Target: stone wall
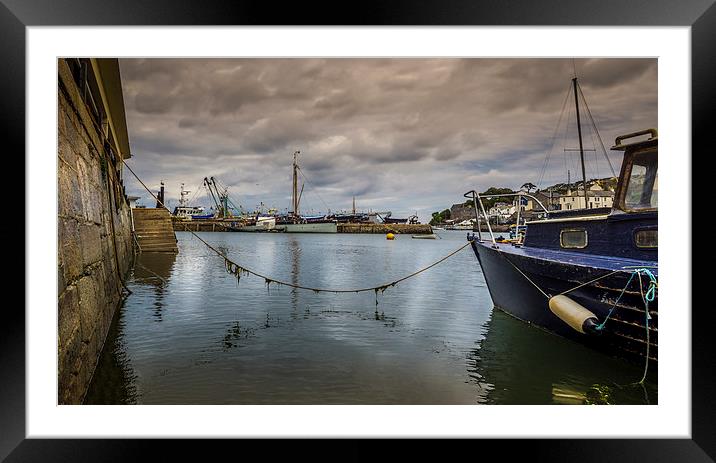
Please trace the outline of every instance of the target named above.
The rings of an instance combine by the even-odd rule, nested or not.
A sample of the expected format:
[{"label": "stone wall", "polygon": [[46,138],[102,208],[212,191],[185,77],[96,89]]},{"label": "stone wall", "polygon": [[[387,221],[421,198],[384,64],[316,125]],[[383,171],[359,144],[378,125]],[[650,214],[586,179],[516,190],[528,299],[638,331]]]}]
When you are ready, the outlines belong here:
[{"label": "stone wall", "polygon": [[428,224],[384,224],[362,223],[341,223],[337,225],[337,233],[355,233],[378,234],[385,234],[389,233],[398,234],[432,234],[432,227]]},{"label": "stone wall", "polygon": [[58,347],[58,403],[63,404],[78,404],[82,402],[106,338],[110,323],[122,297],[122,286],[119,278],[126,275],[133,258],[130,209],[121,184],[121,165],[112,161],[82,99],[69,69],[63,60],[58,60],[59,77],[58,86]]}]

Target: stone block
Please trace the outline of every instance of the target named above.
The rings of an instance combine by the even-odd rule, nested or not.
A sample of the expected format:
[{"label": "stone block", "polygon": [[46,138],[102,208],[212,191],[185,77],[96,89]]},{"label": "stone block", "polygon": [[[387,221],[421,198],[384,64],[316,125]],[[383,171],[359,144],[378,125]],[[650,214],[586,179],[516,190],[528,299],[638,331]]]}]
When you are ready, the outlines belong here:
[{"label": "stone block", "polygon": [[61,344],[65,344],[74,330],[79,329],[80,324],[79,303],[79,294],[76,286],[70,285],[60,296],[58,302],[58,336]]},{"label": "stone block", "polygon": [[75,151],[78,154],[86,157],[85,151],[87,151],[86,143],[82,136],[81,131],[83,131],[79,124],[75,114],[70,112],[71,113],[66,113],[65,124],[65,134],[70,145]]},{"label": "stone block", "polygon": [[68,333],[65,339],[58,338],[58,376],[68,382],[71,375],[76,374],[81,355],[82,345],[80,338],[80,329],[78,325],[77,327]]},{"label": "stone block", "polygon": [[89,342],[90,338],[96,327],[99,308],[99,303],[93,274],[82,278],[78,281],[77,285],[79,292],[81,339],[84,342]]},{"label": "stone block", "polygon": [[58,139],[58,153],[67,164],[69,166],[73,169],[76,164],[77,154],[72,148],[69,142],[65,136],[61,134]]},{"label": "stone block", "polygon": [[90,188],[89,195],[90,206],[89,207],[88,213],[90,221],[91,221],[97,224],[101,224],[103,219],[102,214],[104,206],[104,201],[105,193],[97,184],[93,183]]},{"label": "stone block", "polygon": [[58,111],[57,116],[58,136],[60,137],[64,135],[65,131],[65,120],[64,113],[67,109],[66,103],[64,98],[61,92],[58,92]]},{"label": "stone block", "polygon": [[69,105],[66,101],[62,96],[60,109],[58,117],[62,121],[59,123],[60,131],[65,137],[69,137],[69,131],[74,128],[74,124],[72,110]]},{"label": "stone block", "polygon": [[[88,386],[90,381],[92,372],[94,371],[95,365],[94,359],[90,354],[90,339],[82,341],[81,360],[78,366],[77,372],[79,385],[81,385],[82,392],[78,396],[73,399],[79,402]],[[74,395],[77,395],[76,391]]]},{"label": "stone block", "polygon": [[91,203],[89,181],[88,175],[89,171],[87,161],[80,157],[79,156],[77,164],[77,174],[79,181],[79,189],[82,206],[82,215],[85,221],[90,221],[90,211],[92,206]]},{"label": "stone block", "polygon": [[82,258],[83,264],[85,267],[99,261],[102,257],[102,248],[100,238],[100,226],[93,224],[83,224],[79,226],[81,244]]},{"label": "stone block", "polygon": [[101,262],[95,267],[96,279],[97,296],[100,301],[106,301],[106,281],[107,279],[103,262]]},{"label": "stone block", "polygon": [[58,260],[57,277],[57,281],[58,295],[62,293],[65,289],[67,285],[64,277],[65,273],[61,249],[58,248],[58,255],[57,253]]},{"label": "stone block", "polygon": [[79,180],[75,172],[61,161],[58,161],[58,214],[73,217],[82,215],[82,209],[81,194],[79,184]]},{"label": "stone block", "polygon": [[64,280],[68,283],[78,278],[83,272],[82,258],[78,225],[77,220],[64,218],[59,220],[58,227],[58,250],[62,255],[62,259],[64,274]]}]

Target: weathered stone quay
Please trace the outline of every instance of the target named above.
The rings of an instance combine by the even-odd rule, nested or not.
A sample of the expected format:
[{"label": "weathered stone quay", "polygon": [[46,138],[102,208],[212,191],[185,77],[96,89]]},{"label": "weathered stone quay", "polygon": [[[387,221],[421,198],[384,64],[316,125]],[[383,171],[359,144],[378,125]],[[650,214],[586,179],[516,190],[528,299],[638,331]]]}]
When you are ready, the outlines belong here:
[{"label": "weathered stone quay", "polygon": [[[337,233],[385,234],[390,233],[397,234],[432,234],[432,227],[428,224],[385,224],[363,223],[339,223],[337,226]],[[228,219],[200,220],[183,220],[173,219],[173,227],[175,231],[195,231],[210,232],[231,231],[232,225],[237,221]]]},{"label": "weathered stone quay", "polygon": [[393,233],[394,234],[432,234],[432,227],[428,224],[384,224],[362,223],[346,223],[344,224],[338,224],[338,233],[358,233],[381,234]]},{"label": "weathered stone quay", "polygon": [[172,220],[173,231],[191,231],[198,232],[196,231],[209,232],[232,231],[231,229],[237,221],[235,220],[214,219],[186,220],[178,219],[173,217]]},{"label": "weathered stone quay", "polygon": [[134,254],[129,200],[125,194],[122,177],[122,160],[130,157],[118,61],[114,59],[58,59],[58,257],[58,404],[78,404],[82,402],[93,374],[115,312],[123,297],[123,279],[132,265]]}]

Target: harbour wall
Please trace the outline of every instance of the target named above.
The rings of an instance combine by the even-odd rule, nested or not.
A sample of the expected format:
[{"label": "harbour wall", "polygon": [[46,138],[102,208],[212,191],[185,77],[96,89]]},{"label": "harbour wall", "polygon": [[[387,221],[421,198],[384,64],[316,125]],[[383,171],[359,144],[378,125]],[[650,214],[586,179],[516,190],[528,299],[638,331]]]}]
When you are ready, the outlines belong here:
[{"label": "harbour wall", "polygon": [[219,219],[213,220],[184,220],[172,218],[172,223],[174,231],[193,231],[212,232],[231,231],[232,223],[236,223],[236,221],[224,220]]},{"label": "harbour wall", "polygon": [[[337,226],[337,233],[385,234],[390,233],[397,234],[432,234],[432,227],[428,224],[385,224],[363,223],[339,223]],[[173,226],[175,231],[228,231],[232,221],[214,220],[191,220],[187,221],[174,219]]]},{"label": "harbour wall", "polygon": [[58,404],[81,404],[93,374],[114,314],[122,298],[122,284],[120,279],[128,272],[133,259],[130,210],[121,179],[121,159],[110,154],[108,146],[90,115],[68,65],[61,58],[58,62],[59,75],[58,90],[58,330]]},{"label": "harbour wall", "polygon": [[432,227],[428,224],[384,224],[362,223],[345,223],[343,224],[338,224],[338,233],[358,233],[381,234],[393,233],[394,234],[432,234]]}]

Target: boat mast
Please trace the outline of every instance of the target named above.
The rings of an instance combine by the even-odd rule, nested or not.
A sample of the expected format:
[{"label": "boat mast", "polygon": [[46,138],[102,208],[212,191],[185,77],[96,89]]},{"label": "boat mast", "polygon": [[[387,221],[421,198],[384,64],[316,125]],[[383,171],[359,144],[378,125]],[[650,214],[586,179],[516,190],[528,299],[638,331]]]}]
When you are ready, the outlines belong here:
[{"label": "boat mast", "polygon": [[298,150],[294,152],[293,159],[293,183],[292,196],[294,218],[299,216],[299,204],[298,181],[298,172],[297,155],[301,153]]},{"label": "boat mast", "polygon": [[588,208],[587,189],[583,145],[581,127],[578,98],[577,85],[577,77],[575,76],[572,80],[574,92],[575,99],[576,113],[580,155],[582,175],[583,179],[583,185],[585,204],[585,209]]}]

